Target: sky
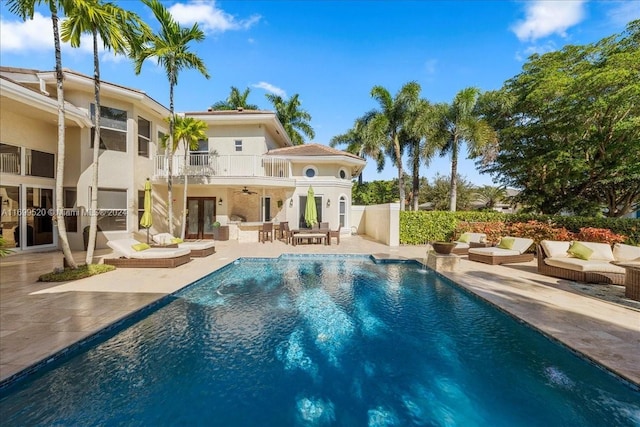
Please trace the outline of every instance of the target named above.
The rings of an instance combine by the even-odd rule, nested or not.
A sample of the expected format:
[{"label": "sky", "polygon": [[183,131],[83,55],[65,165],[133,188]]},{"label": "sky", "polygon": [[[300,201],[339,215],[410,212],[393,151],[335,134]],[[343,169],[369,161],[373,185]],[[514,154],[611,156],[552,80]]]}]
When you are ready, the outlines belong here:
[{"label": "sky", "polygon": [[[195,70],[184,70],[179,74],[175,94],[175,111],[203,111],[229,95],[231,86],[251,90],[248,101],[266,110],[273,109],[264,94],[273,93],[286,98],[298,93],[303,108],[311,115],[315,138],[309,142],[328,144],[332,137],[348,131],[358,117],[379,106],[369,95],[375,85],[384,86],[393,96],[406,82],[415,81],[421,85],[421,97],[432,102],[451,102],[457,92],[472,85],[483,91],[500,89],[505,81],[519,74],[530,54],[558,50],[568,44],[586,44],[623,31],[627,23],[640,17],[640,1],[593,0],[463,1],[306,1],[163,1],[178,22],[185,27],[197,22],[206,35],[204,42],[191,42],[190,49],[203,60],[212,78],[207,79]],[[0,65],[47,70],[54,69],[53,38],[48,10],[41,7],[31,21],[24,22],[9,12],[4,1],[0,4]],[[169,105],[169,87],[164,70],[152,61],[145,63],[140,75],[135,75],[132,63],[124,57],[101,52],[101,80],[142,90],[165,106]],[[92,44],[87,35],[79,48],[63,47],[62,55],[63,67],[93,75]],[[458,173],[474,185],[494,185],[492,176],[477,172],[474,161],[465,157],[459,164]],[[450,175],[450,157],[437,157],[421,168],[420,174],[432,181],[435,175]],[[384,171],[377,173],[375,162],[370,160],[363,173],[364,181],[397,178],[397,169],[388,161]],[[122,8],[135,12],[155,30],[158,26],[150,10],[139,1],[115,1]]]}]

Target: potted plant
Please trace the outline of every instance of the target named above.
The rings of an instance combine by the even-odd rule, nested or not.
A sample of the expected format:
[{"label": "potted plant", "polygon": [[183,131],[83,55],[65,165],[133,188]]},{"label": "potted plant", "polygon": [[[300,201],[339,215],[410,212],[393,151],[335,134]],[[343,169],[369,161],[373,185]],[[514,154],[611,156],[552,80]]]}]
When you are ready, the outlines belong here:
[{"label": "potted plant", "polygon": [[456,243],[452,242],[436,241],[432,242],[432,246],[435,252],[439,254],[444,254],[446,255],[451,254],[452,250],[456,247]]}]

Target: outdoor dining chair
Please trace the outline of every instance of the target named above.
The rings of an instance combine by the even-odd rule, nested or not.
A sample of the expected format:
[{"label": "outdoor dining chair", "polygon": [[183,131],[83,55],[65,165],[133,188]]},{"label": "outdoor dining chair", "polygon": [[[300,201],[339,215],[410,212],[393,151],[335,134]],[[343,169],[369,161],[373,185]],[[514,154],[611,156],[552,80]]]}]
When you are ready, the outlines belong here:
[{"label": "outdoor dining chair", "polygon": [[262,224],[262,229],[258,231],[258,238],[259,242],[265,243],[265,242],[268,238],[272,243],[273,241],[273,224],[274,223],[268,222]]}]

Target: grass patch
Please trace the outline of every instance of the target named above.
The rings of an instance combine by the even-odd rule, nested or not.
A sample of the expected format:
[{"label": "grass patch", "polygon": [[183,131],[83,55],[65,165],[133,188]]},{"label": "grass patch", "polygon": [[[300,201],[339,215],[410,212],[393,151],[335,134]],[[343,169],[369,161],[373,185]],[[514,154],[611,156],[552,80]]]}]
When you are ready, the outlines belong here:
[{"label": "grass patch", "polygon": [[100,264],[91,264],[89,265],[80,265],[77,269],[66,268],[61,271],[56,271],[44,274],[39,277],[39,281],[44,282],[55,282],[76,280],[92,276],[114,270],[116,268],[112,265]]}]

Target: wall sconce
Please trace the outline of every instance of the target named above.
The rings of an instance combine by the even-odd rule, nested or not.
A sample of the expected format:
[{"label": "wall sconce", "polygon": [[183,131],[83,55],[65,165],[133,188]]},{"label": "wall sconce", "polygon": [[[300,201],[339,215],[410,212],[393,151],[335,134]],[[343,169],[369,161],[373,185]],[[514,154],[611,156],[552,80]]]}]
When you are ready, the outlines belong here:
[{"label": "wall sconce", "polygon": [[330,208],[331,203],[330,199],[327,199],[326,205],[328,209],[329,206]]},{"label": "wall sconce", "polygon": [[223,200],[221,197],[218,201],[218,205],[221,206],[222,206],[223,202]]},{"label": "wall sconce", "polygon": [[289,203],[289,207],[293,207],[293,198],[291,198]]}]

